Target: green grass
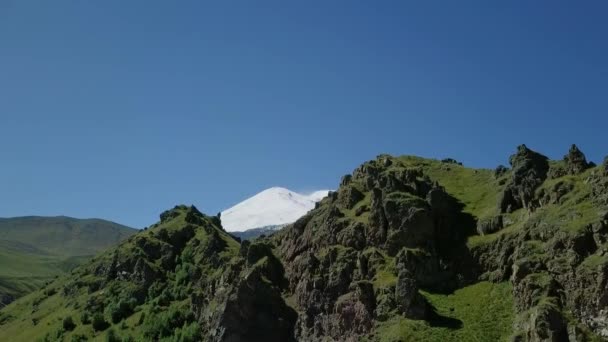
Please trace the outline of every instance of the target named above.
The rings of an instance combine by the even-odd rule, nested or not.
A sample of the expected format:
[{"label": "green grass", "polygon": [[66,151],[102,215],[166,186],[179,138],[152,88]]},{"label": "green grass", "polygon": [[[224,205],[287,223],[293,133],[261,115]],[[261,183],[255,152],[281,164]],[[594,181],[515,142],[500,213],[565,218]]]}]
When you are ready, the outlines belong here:
[{"label": "green grass", "polygon": [[497,284],[486,282],[482,282],[460,289],[449,295],[434,294],[423,292],[422,293],[436,309],[438,314],[445,317],[434,324],[424,321],[411,320],[401,317],[396,317],[386,322],[380,323],[375,334],[375,340],[383,342],[416,341],[458,342],[462,341],[481,342],[507,341],[512,334],[512,325],[514,318],[514,313],[511,284],[505,283]]},{"label": "green grass", "polygon": [[608,254],[606,255],[605,255],[594,254],[589,256],[585,259],[581,265],[581,267],[582,267],[588,270],[594,270],[603,265],[608,264]]},{"label": "green grass", "polygon": [[464,204],[464,211],[480,218],[491,216],[497,212],[497,203],[502,187],[494,177],[492,170],[484,169],[475,169],[469,168],[455,164],[449,164],[433,159],[428,159],[411,156],[403,156],[396,159],[400,161],[401,166],[421,168],[425,174],[445,188],[447,192]]},{"label": "green grass", "polygon": [[0,219],[0,294],[10,295],[15,297],[19,297],[41,287],[48,282],[90,259],[91,256],[123,240],[138,230],[133,229],[108,221],[93,219],[82,220],[65,217],[22,217],[20,218]]}]

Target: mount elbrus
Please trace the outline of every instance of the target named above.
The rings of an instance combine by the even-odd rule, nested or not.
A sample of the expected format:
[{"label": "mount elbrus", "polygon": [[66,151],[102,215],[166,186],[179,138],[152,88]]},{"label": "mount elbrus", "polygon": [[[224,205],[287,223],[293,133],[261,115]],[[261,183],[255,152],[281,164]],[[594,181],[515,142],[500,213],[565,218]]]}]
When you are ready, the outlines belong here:
[{"label": "mount elbrus", "polygon": [[224,230],[218,217],[206,216],[193,207],[179,206],[162,214],[159,223],[135,235],[39,291],[14,302],[0,312],[0,341],[64,340],[73,341],[101,339],[130,341],[453,341],[600,341],[608,338],[608,159],[600,166],[587,162],[583,153],[574,145],[562,160],[552,160],[522,145],[510,159],[510,168],[502,166],[492,170],[466,168],[450,158],[442,161],[407,156],[397,157],[383,155],[358,167],[351,175],[344,176],[339,187],[302,218],[271,236],[241,243]]}]

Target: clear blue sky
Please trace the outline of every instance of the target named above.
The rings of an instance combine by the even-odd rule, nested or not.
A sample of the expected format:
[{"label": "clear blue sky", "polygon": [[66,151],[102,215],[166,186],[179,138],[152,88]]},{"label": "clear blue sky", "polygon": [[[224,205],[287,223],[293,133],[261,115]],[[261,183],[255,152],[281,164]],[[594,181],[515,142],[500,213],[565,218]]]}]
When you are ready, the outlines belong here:
[{"label": "clear blue sky", "polygon": [[506,161],[521,142],[554,158],[561,158],[573,141],[596,163],[608,153],[606,141],[608,118],[608,7],[607,1],[442,1],[48,1],[0,0],[0,216],[59,215],[106,218],[137,227],[153,224],[161,211],[178,203],[192,203],[211,214],[275,184],[299,191],[336,187],[340,177],[381,152],[455,158],[470,166],[491,168]]}]

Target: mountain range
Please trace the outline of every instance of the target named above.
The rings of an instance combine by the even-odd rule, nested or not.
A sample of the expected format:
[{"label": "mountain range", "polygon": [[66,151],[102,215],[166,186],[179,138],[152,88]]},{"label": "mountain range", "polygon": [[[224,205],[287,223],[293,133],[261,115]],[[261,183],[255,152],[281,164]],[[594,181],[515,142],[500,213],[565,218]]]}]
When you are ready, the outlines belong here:
[{"label": "mountain range", "polygon": [[[178,205],[160,214],[159,222],[133,235],[66,274],[0,310],[0,341],[19,341],[271,341],[607,341],[608,337],[608,158],[600,166],[588,161],[574,144],[561,160],[553,160],[521,144],[509,158],[510,167],[499,165],[494,170],[469,168],[450,158],[439,160],[408,156],[379,155],[340,179],[339,185],[302,217],[271,235],[241,242],[227,231],[265,225],[263,221],[224,227],[224,220],[235,212],[215,216],[205,215],[193,206]],[[250,205],[262,212],[266,207]]]}]

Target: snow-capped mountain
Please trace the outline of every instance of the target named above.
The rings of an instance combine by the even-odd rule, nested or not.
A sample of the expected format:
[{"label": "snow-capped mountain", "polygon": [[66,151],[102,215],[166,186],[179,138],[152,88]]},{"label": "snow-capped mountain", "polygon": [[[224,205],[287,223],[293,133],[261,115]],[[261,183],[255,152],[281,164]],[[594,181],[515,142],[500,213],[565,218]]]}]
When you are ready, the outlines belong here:
[{"label": "snow-capped mountain", "polygon": [[325,190],[317,191],[307,195],[297,193],[281,187],[274,187],[263,191],[244,201],[222,212],[221,217],[222,225],[227,232],[235,232],[244,231],[257,228],[271,226],[281,226],[294,222],[315,207],[315,203],[319,201],[328,195],[329,190]]}]

